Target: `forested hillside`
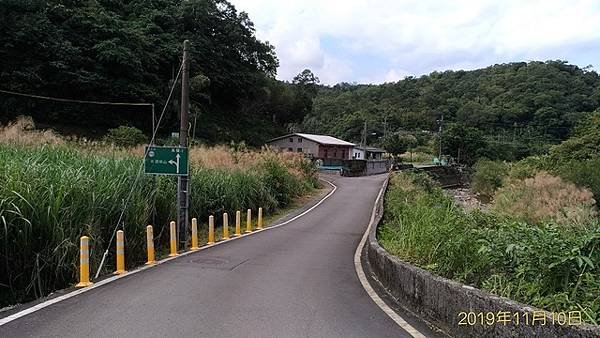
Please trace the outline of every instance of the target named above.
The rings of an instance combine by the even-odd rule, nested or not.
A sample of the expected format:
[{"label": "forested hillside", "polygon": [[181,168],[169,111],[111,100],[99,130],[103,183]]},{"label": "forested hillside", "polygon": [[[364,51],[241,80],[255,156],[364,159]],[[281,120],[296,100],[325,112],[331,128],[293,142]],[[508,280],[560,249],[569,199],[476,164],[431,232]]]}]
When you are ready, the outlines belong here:
[{"label": "forested hillside", "polygon": [[[368,143],[383,146],[394,154],[418,147],[432,151],[439,148],[438,128],[442,124],[442,145],[444,154],[469,162],[479,157],[512,160],[547,151],[549,146],[567,138],[576,122],[600,105],[600,78],[596,72],[560,61],[522,62],[496,65],[473,71],[446,71],[379,85],[358,85],[343,83],[333,86],[319,86],[317,77],[309,70],[303,71],[291,82],[275,80],[278,61],[274,47],[255,38],[253,24],[245,12],[238,12],[227,0],[153,0],[38,1],[4,0],[0,9],[0,89],[47,96],[85,100],[155,103],[158,111],[162,108],[180,65],[182,43],[185,38],[191,40],[191,111],[192,135],[202,142],[217,143],[240,141],[255,145],[289,130],[331,134],[355,142],[360,142],[366,120]],[[82,136],[102,136],[107,129],[122,125],[137,126],[149,135],[151,123],[149,107],[123,107],[77,104],[38,100],[0,93],[0,124],[21,115],[32,115],[38,125],[74,131]],[[163,137],[178,129],[179,94],[178,89],[167,109],[166,121],[161,130]]]},{"label": "forested hillside", "polygon": [[304,119],[301,130],[332,134],[353,141],[360,141],[365,120],[367,124],[369,143],[376,143],[393,148],[393,143],[413,139],[412,145],[437,142],[438,120],[444,119],[442,142],[446,153],[454,157],[458,155],[467,160],[480,156],[492,158],[513,159],[545,151],[548,144],[558,143],[569,135],[573,126],[587,112],[595,111],[600,101],[600,78],[596,72],[560,61],[522,62],[496,65],[473,71],[455,71],[435,72],[418,78],[410,77],[397,82],[380,85],[361,85],[339,84],[330,88],[323,87],[315,101],[313,111]]},{"label": "forested hillside", "polygon": [[[155,103],[159,112],[166,99],[170,86],[179,68],[183,39],[191,40],[192,120],[196,128],[194,135],[206,141],[213,142],[245,139],[254,144],[261,144],[264,139],[282,132],[286,123],[300,120],[310,104],[303,84],[295,85],[274,80],[278,63],[273,46],[256,39],[253,24],[245,13],[239,12],[226,0],[138,0],[50,1],[28,0],[3,0],[0,6],[0,89],[54,97],[84,100]],[[56,103],[0,94],[0,124],[20,114],[32,115],[36,121],[58,128],[63,125],[85,128],[83,132],[104,132],[107,128],[125,124],[137,126],[149,133],[151,123],[149,107],[112,107]],[[176,129],[179,94],[176,90],[173,104],[168,107],[165,134]]]}]

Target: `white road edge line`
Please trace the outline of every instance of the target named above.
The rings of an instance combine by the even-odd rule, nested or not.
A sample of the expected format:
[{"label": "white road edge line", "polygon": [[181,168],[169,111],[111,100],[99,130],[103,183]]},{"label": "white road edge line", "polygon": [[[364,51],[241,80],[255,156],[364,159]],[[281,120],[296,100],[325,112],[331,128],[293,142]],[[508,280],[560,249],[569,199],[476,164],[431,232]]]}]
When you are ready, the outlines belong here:
[{"label": "white road edge line", "polygon": [[385,182],[384,182],[375,201],[369,224],[354,254],[354,266],[359,279],[363,287],[371,299],[398,325],[414,337],[421,338],[427,337],[421,333],[408,323],[382,300],[369,283],[362,267],[362,261],[361,254],[368,238],[371,229],[374,225],[378,203],[381,198],[383,198],[383,193],[385,185]]},{"label": "white road edge line", "polygon": [[6,317],[0,319],[0,327],[13,321],[52,305],[76,296],[120,279],[146,270],[170,261],[220,245],[235,240],[253,235],[268,230],[277,228],[290,223],[312,211],[337,191],[337,186],[328,180],[321,179],[333,187],[332,191],[322,198],[319,202],[300,214],[284,222],[245,234],[225,240],[220,241],[210,245],[206,245],[195,251],[186,251],[174,257],[169,257],[159,261],[152,265],[146,265],[126,273],[110,277],[95,283],[91,286],[76,290],[67,294],[45,301]]}]

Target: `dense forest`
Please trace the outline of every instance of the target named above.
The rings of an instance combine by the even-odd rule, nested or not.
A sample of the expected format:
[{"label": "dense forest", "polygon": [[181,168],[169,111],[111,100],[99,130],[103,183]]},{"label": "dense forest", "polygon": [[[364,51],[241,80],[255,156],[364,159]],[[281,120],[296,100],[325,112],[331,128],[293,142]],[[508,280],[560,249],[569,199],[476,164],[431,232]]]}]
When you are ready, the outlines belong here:
[{"label": "dense forest", "polygon": [[[0,10],[0,89],[56,97],[87,100],[155,103],[160,112],[179,69],[183,39],[190,39],[192,48],[191,113],[192,133],[200,142],[223,143],[244,141],[251,145],[262,145],[265,140],[291,130],[329,134],[359,143],[365,134],[369,144],[382,146],[394,154],[412,150],[437,153],[440,145],[438,130],[442,129],[442,152],[461,162],[471,162],[480,157],[511,160],[546,152],[550,146],[568,138],[577,121],[600,106],[600,78],[596,72],[560,61],[507,63],[471,71],[444,71],[379,85],[365,85],[342,83],[332,86],[320,85],[318,77],[306,68],[290,82],[275,80],[278,62],[274,46],[256,39],[251,19],[225,0],[172,0],[134,1],[113,0],[75,1],[3,0]],[[121,125],[137,126],[149,135],[151,123],[149,107],[118,107],[52,102],[0,93],[0,124],[20,115],[32,115],[38,125],[47,125],[59,130],[74,125],[76,132],[87,136],[103,135],[107,129]],[[166,110],[167,114],[161,133],[167,135],[178,127],[179,95],[177,91]]]},{"label": "dense forest", "polygon": [[404,150],[408,147],[428,144],[428,149],[439,149],[431,144],[437,142],[437,131],[442,123],[442,137],[443,153],[468,160],[481,156],[511,160],[546,151],[549,144],[557,143],[569,136],[577,121],[598,107],[600,102],[600,78],[596,72],[560,61],[522,62],[496,65],[472,71],[454,71],[436,72],[416,78],[409,77],[397,82],[378,85],[355,85],[343,83],[330,87],[323,87],[315,100],[312,112],[306,116],[300,128],[306,131],[331,134],[357,142],[361,140],[366,120],[368,143],[384,145],[389,150],[401,143],[400,150]]},{"label": "dense forest", "polygon": [[[300,121],[310,105],[311,84],[302,83],[312,78],[300,74],[294,84],[274,80],[278,63],[273,46],[255,39],[253,24],[246,13],[239,12],[226,0],[138,0],[50,1],[30,0],[2,0],[0,11],[0,89],[46,96],[84,100],[155,103],[159,113],[180,66],[183,39],[191,40],[192,123],[197,136],[205,141],[247,140],[254,144],[260,144],[268,137],[283,132],[285,123]],[[151,112],[149,107],[118,107],[52,102],[0,94],[0,124],[21,114],[32,115],[38,124],[48,124],[56,128],[66,125],[85,127],[84,133],[102,132],[109,128],[124,124],[136,126],[149,133],[151,124]],[[164,134],[176,129],[179,95],[178,90],[168,109]]]}]

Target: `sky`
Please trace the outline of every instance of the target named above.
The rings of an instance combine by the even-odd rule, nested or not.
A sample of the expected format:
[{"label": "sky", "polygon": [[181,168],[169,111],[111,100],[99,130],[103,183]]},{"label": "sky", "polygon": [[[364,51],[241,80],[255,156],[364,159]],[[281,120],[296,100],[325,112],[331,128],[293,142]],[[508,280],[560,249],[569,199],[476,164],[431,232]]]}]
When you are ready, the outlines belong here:
[{"label": "sky", "polygon": [[565,60],[582,67],[589,65],[600,67],[600,0],[447,0],[230,0],[238,10],[247,12],[254,23],[257,37],[274,45],[280,62],[277,79],[289,80],[306,68],[311,69],[324,85],[342,82],[378,84],[397,81],[407,76],[418,76],[437,71],[480,68],[499,63],[536,60]]}]

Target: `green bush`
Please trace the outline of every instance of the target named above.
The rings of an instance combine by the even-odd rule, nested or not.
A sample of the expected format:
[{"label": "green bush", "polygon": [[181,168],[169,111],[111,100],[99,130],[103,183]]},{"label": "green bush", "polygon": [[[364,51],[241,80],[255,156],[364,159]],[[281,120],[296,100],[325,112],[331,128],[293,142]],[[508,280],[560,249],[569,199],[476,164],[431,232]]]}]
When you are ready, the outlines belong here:
[{"label": "green bush", "polygon": [[510,180],[522,180],[528,178],[534,177],[538,172],[543,170],[550,171],[552,167],[551,162],[548,156],[532,156],[511,164],[510,168],[509,175]]},{"label": "green bush", "polygon": [[554,171],[562,177],[580,186],[585,187],[591,190],[596,201],[600,201],[600,158],[596,158],[591,160],[581,161],[574,161],[567,163],[561,165]]},{"label": "green bush", "polygon": [[303,193],[301,185],[299,183],[291,173],[280,163],[274,158],[268,158],[262,165],[263,173],[262,178],[264,181],[267,188],[277,201],[278,205],[276,206],[284,206],[290,203],[293,197]]},{"label": "green bush", "polygon": [[134,127],[124,126],[120,126],[120,127],[108,130],[108,133],[104,136],[104,141],[115,145],[121,147],[133,147],[142,144],[147,143],[148,139],[143,133],[140,129]]},{"label": "green bush", "polygon": [[567,162],[573,160],[586,160],[595,158],[600,156],[600,131],[596,131],[595,133],[567,139],[559,145],[555,146],[550,149],[550,155],[556,162]]},{"label": "green bush", "polygon": [[550,150],[550,156],[555,163],[567,163],[574,160],[583,161],[593,159],[600,157],[600,109],[589,115],[578,123],[574,135],[560,144],[552,147]]},{"label": "green bush", "polygon": [[598,297],[600,289],[600,270],[598,265],[600,254],[597,249],[600,244],[600,224],[595,224],[593,231],[566,229],[549,224],[534,226],[521,222],[502,222],[496,227],[481,227],[473,231],[473,238],[477,238],[479,245],[478,253],[486,262],[487,270],[481,279],[481,287],[495,294],[513,299],[551,311],[583,310],[589,323],[598,323],[600,312],[600,301]]},{"label": "green bush", "polygon": [[506,163],[498,161],[493,161],[485,159],[481,159],[474,165],[474,172],[472,176],[471,187],[473,191],[488,199],[488,200],[492,198],[496,190],[501,187],[508,173],[509,168]]}]

